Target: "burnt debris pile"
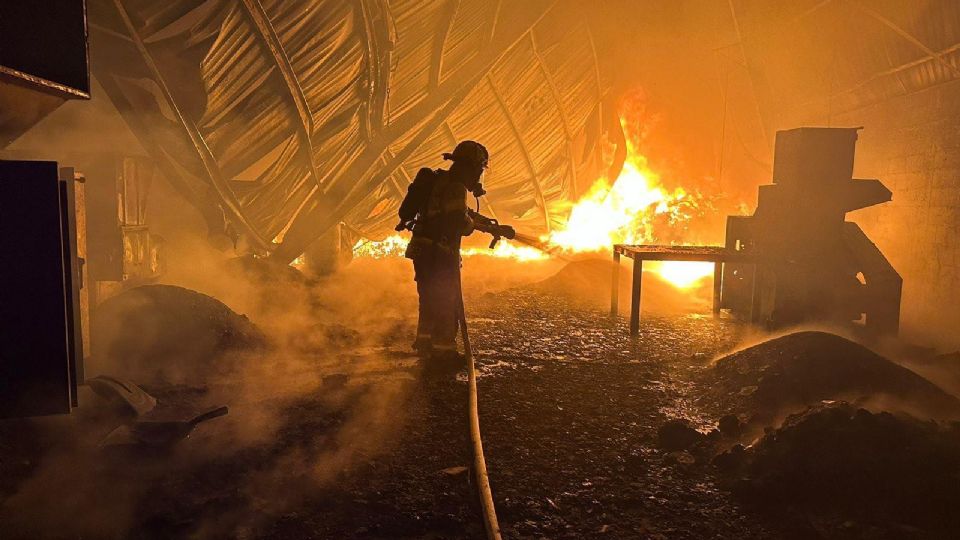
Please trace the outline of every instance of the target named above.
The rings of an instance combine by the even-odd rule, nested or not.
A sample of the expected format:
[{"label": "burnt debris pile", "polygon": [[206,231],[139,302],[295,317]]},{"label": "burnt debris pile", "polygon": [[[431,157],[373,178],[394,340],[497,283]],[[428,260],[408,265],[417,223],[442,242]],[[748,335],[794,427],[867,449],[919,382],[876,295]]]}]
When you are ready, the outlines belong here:
[{"label": "burnt debris pile", "polygon": [[818,331],[803,331],[782,336],[733,353],[718,359],[709,374],[708,399],[735,414],[747,416],[751,423],[763,428],[783,416],[824,400],[844,400],[873,409],[902,410],[916,415],[937,418],[953,418],[960,414],[960,401],[920,375],[885,358],[863,346],[836,335]]},{"label": "burnt debris pile", "polygon": [[170,285],[147,285],[131,289],[105,301],[98,307],[92,330],[96,365],[104,372],[141,381],[184,382],[196,377],[206,378],[215,367],[217,360],[232,352],[254,350],[266,347],[268,343],[266,336],[245,316],[237,313],[215,298],[192,290]]},{"label": "burnt debris pile", "polygon": [[[719,358],[704,374],[700,404],[722,416],[714,434],[683,430],[690,440],[684,446],[702,463],[710,461],[730,489],[758,507],[777,514],[788,513],[803,537],[831,537],[843,529],[853,537],[870,536],[871,531],[884,533],[877,537],[914,537],[960,530],[960,517],[951,517],[950,506],[960,495],[960,422],[960,400],[922,376],[848,339],[824,332],[802,331],[774,338]],[[662,439],[668,425],[660,429]]]},{"label": "burnt debris pile", "polygon": [[788,417],[778,429],[770,430],[748,449],[738,446],[715,460],[724,471],[734,491],[748,499],[765,505],[793,505],[815,512],[824,519],[834,518],[861,528],[893,523],[904,537],[915,537],[922,531],[937,535],[960,529],[960,517],[951,509],[960,495],[960,426],[918,420],[907,415],[868,411],[844,402],[821,403]]}]

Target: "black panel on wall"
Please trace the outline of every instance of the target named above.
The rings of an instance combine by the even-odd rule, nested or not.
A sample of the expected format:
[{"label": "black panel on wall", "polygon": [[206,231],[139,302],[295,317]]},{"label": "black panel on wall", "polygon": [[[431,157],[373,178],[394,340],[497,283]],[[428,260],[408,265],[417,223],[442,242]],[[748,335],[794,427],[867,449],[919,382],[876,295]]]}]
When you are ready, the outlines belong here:
[{"label": "black panel on wall", "polygon": [[0,5],[0,65],[89,94],[90,89],[87,54],[87,32],[84,0],[1,0]]},{"label": "black panel on wall", "polygon": [[58,166],[55,162],[0,160],[0,300],[0,418],[70,413],[73,381],[70,362],[72,348],[68,338],[68,312],[71,296],[66,294],[61,195]]}]

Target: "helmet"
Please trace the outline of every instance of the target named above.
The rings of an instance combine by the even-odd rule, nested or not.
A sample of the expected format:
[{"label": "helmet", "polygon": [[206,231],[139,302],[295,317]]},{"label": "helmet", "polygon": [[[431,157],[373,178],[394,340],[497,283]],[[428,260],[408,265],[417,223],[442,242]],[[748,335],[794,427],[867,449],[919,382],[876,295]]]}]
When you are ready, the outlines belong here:
[{"label": "helmet", "polygon": [[467,161],[472,162],[484,168],[488,167],[489,154],[487,150],[482,144],[471,140],[467,140],[459,143],[451,153],[445,153],[441,156],[446,160],[457,161]]}]

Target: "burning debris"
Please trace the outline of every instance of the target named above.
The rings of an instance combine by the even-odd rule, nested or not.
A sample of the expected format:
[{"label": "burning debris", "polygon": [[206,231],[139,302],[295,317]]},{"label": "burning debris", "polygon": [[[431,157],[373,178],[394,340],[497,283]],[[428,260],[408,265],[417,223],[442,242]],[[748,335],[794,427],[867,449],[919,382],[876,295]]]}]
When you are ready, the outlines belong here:
[{"label": "burning debris", "polygon": [[660,176],[648,167],[646,158],[640,152],[638,142],[627,139],[627,159],[618,177],[612,181],[606,178],[599,178],[587,193],[570,207],[568,220],[543,239],[548,244],[569,253],[608,251],[616,243],[634,244],[669,241],[687,237],[691,220],[703,214],[709,207],[706,198],[698,191],[688,192],[680,186],[671,190],[663,186]]}]

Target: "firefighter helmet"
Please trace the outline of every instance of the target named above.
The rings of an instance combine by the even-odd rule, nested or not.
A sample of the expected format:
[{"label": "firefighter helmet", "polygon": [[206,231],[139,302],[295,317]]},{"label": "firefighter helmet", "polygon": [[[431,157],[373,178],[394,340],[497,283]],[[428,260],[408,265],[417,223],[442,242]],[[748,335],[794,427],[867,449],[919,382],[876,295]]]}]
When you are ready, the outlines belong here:
[{"label": "firefighter helmet", "polygon": [[488,166],[489,154],[486,148],[480,143],[471,140],[467,140],[459,143],[451,153],[445,153],[442,155],[444,159],[454,161],[466,161],[471,162],[485,168]]}]

